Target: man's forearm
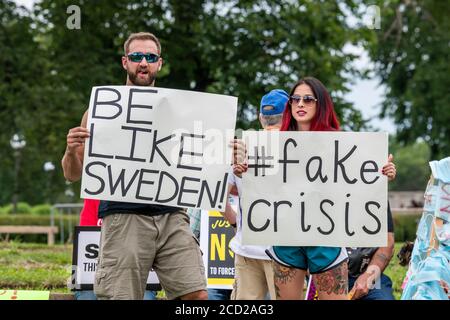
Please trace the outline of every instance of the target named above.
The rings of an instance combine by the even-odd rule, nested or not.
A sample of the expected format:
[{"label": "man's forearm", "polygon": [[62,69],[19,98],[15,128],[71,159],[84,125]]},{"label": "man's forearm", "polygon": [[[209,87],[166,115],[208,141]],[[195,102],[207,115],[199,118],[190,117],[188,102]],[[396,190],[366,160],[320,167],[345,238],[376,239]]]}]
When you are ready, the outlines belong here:
[{"label": "man's forearm", "polygon": [[379,274],[380,276],[388,265],[394,253],[394,244],[395,242],[393,233],[389,233],[388,236],[388,246],[386,247],[380,247],[374,254],[371,260],[367,269],[370,273],[370,270],[378,269],[380,272]]},{"label": "man's forearm", "polygon": [[67,150],[64,155],[62,160],[62,164],[64,175],[64,176],[67,180],[72,182],[77,181],[81,178],[82,168],[82,163],[78,157],[75,153],[69,153]]},{"label": "man's forearm", "polygon": [[392,251],[388,248],[379,248],[375,253],[370,262],[369,265],[368,270],[370,266],[374,267],[375,265],[380,270],[380,274],[383,272],[388,265],[392,257]]}]

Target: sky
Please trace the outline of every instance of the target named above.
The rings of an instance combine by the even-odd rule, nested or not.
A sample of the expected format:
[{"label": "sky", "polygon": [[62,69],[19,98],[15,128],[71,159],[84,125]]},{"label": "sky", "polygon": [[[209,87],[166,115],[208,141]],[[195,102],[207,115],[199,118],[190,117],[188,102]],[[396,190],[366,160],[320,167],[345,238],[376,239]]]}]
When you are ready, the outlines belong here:
[{"label": "sky", "polygon": [[[356,79],[354,84],[351,87],[351,91],[346,96],[347,100],[353,102],[356,109],[360,110],[362,112],[364,119],[371,119],[370,123],[374,129],[391,133],[395,133],[395,125],[391,119],[380,119],[378,116],[381,110],[381,105],[386,89],[385,85],[380,85],[380,80],[377,76],[369,79]],[[353,62],[354,67],[358,70],[362,70],[367,68],[372,69],[374,64],[371,62],[367,52],[363,49],[355,46],[348,45],[344,48],[344,52],[356,54],[360,57]]]},{"label": "sky", "polygon": [[[354,85],[351,86],[351,91],[346,97],[348,101],[353,102],[355,108],[361,111],[364,119],[371,119],[369,122],[376,131],[385,131],[391,133],[395,133],[395,127],[392,120],[388,119],[379,119],[378,116],[383,95],[385,91],[385,87],[379,85],[379,79],[375,77],[375,78],[366,80],[356,79]],[[357,69],[371,68],[372,64],[367,54],[363,49],[351,46],[347,46],[348,52],[356,53],[360,57],[354,62]],[[16,3],[31,9],[35,0],[15,0]]]}]

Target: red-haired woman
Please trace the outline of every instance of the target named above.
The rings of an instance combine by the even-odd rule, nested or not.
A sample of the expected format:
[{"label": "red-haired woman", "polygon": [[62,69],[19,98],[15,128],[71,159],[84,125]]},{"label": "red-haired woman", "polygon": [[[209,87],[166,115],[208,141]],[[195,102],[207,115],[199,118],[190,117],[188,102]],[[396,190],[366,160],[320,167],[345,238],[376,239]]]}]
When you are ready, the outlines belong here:
[{"label": "red-haired woman", "polygon": [[[334,247],[303,247],[275,246],[266,252],[273,258],[274,278],[277,299],[303,299],[303,288],[305,276],[307,271],[313,276],[314,283],[317,289],[319,300],[348,299],[348,280],[347,255],[346,248]],[[297,82],[292,89],[283,117],[281,131],[339,131],[340,127],[332,100],[326,88],[319,80],[312,77],[306,77]],[[391,180],[395,178],[395,166],[392,162],[392,156],[390,155],[387,163],[381,171]],[[235,165],[235,171],[246,171],[246,165]],[[235,147],[238,154],[245,147],[239,146],[240,141]]]}]

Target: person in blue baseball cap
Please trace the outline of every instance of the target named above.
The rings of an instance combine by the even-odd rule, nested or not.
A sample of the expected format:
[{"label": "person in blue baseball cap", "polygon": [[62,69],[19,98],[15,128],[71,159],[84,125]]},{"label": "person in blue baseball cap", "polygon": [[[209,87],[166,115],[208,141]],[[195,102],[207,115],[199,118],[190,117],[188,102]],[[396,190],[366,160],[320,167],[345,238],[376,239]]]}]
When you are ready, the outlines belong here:
[{"label": "person in blue baseball cap", "polygon": [[[227,203],[225,211],[221,214],[227,219],[230,224],[236,223],[236,233],[234,238],[230,241],[229,248],[234,252],[235,262],[235,280],[230,300],[251,300],[276,299],[276,292],[274,282],[274,274],[271,260],[265,251],[268,247],[253,245],[245,245],[242,241],[242,208],[238,205],[237,212],[232,208],[231,203]],[[283,114],[284,110],[289,98],[287,93],[283,90],[279,89],[274,89],[261,98],[259,119],[264,130],[279,130],[281,126]],[[240,200],[242,195],[241,168],[238,164],[228,176],[228,194],[231,192],[232,188],[236,188]]]},{"label": "person in blue baseball cap", "polygon": [[286,104],[289,98],[288,94],[284,90],[280,89],[274,89],[262,97],[260,105],[260,112],[259,119],[262,126],[265,130],[279,130],[281,126],[283,113],[285,109]]}]

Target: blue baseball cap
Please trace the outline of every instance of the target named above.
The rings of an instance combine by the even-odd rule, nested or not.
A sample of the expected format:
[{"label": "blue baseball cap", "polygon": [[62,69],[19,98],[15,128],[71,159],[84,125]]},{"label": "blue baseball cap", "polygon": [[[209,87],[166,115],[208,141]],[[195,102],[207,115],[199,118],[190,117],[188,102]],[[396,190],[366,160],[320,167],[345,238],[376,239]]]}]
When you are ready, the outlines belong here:
[{"label": "blue baseball cap", "polygon": [[[262,97],[260,106],[260,110],[261,114],[266,115],[275,115],[280,114],[284,112],[285,106],[289,98],[288,94],[284,90],[278,89],[274,89]],[[267,106],[271,106],[274,108],[263,108]]]}]

